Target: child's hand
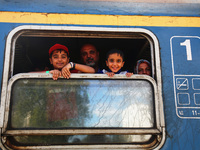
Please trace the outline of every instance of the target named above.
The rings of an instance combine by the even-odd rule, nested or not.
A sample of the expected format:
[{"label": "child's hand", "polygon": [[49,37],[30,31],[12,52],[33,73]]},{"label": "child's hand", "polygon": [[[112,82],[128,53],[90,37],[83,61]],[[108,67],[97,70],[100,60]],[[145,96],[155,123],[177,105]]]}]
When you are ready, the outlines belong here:
[{"label": "child's hand", "polygon": [[106,73],[109,77],[113,77],[115,74],[112,72],[106,72]]},{"label": "child's hand", "polygon": [[60,78],[61,76],[61,71],[57,70],[52,70],[48,72],[52,74],[53,74],[53,80],[57,80],[59,76]]},{"label": "child's hand", "polygon": [[64,67],[62,68],[61,73],[62,71],[62,76],[65,78],[69,79],[71,74],[70,72],[71,66],[69,63]]},{"label": "child's hand", "polygon": [[131,73],[127,72],[126,75],[128,77],[130,77],[134,74],[132,73]]}]

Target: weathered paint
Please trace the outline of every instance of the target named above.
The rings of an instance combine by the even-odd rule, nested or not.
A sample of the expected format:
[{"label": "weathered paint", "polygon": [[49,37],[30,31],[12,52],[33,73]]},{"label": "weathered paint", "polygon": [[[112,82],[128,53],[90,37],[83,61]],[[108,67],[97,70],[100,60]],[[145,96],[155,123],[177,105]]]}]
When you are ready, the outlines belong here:
[{"label": "weathered paint", "polygon": [[160,16],[141,16],[119,15],[107,15],[75,14],[65,14],[45,13],[41,13],[19,12],[0,12],[0,22],[11,23],[29,23],[36,24],[56,24],[77,25],[88,25],[109,26],[148,26],[169,27],[200,27],[200,18],[198,17],[182,17]]},{"label": "weathered paint", "polygon": [[[79,5],[74,4],[77,2],[67,1],[68,2],[60,1],[56,2],[44,0],[40,4],[36,4],[36,1],[17,1],[15,0],[14,3],[7,1],[1,1],[0,10],[0,34],[1,32],[0,41],[0,75],[2,74],[5,44],[8,33],[13,29],[21,25],[41,25],[72,26],[77,26],[82,27],[86,26],[99,27],[105,27],[109,26],[115,28],[127,27],[130,28],[144,28],[153,32],[159,41],[161,62],[162,78],[164,111],[166,124],[166,133],[167,135],[165,144],[162,148],[163,150],[170,149],[176,149],[185,150],[192,149],[197,150],[200,146],[199,138],[200,140],[200,120],[197,118],[184,119],[177,116],[174,93],[172,59],[171,54],[170,39],[175,36],[196,36],[200,37],[200,17],[199,19],[200,11],[200,7],[199,3],[194,3],[189,5],[183,4],[178,5],[176,4],[156,4],[132,3],[128,2],[124,3],[120,1],[115,2],[111,1],[107,2],[99,1],[89,3],[88,1],[80,1]],[[196,75],[200,74],[199,70],[200,62],[197,58],[194,59],[195,63],[191,63],[190,65],[188,74]],[[185,54],[180,60],[180,62],[184,62]],[[183,63],[180,68],[185,66]],[[162,5],[164,9],[160,9]],[[179,67],[178,71],[182,71]],[[154,11],[151,11],[151,6]],[[182,5],[184,9],[181,9]],[[172,9],[170,13],[170,8]]]},{"label": "weathered paint", "polygon": [[165,1],[157,0],[156,3],[150,0],[143,1],[133,0],[116,0],[118,1],[110,0],[108,1],[102,0],[56,0],[58,1],[52,0],[45,0],[38,2],[38,0],[33,0],[29,1],[25,0],[11,0],[13,1],[5,0],[0,0],[0,11],[26,12],[30,12],[51,13],[55,13],[78,14],[93,14],[116,15],[138,15],[161,16],[199,16],[200,12],[199,8],[200,6],[199,0],[191,0],[186,2],[185,0],[179,0],[175,1],[169,0]]}]

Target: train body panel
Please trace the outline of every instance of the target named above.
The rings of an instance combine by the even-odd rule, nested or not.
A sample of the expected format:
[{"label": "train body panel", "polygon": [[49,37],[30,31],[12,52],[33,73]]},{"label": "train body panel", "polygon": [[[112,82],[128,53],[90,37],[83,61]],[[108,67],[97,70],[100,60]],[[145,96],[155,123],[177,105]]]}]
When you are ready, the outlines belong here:
[{"label": "train body panel", "polygon": [[[178,1],[166,3],[160,1],[150,2],[145,1],[141,2],[137,1],[132,2],[128,0],[111,1],[93,0],[54,1],[44,0],[42,2],[30,1],[6,1],[0,0],[0,7],[0,71],[1,93],[1,136],[1,148],[9,147],[10,142],[16,143],[11,140],[6,141],[5,137],[10,136],[14,133],[7,132],[7,124],[9,129],[13,129],[10,124],[9,104],[6,98],[10,96],[8,89],[12,81],[17,79],[11,77],[20,73],[26,73],[30,71],[25,72],[21,72],[19,68],[17,71],[12,63],[16,63],[11,59],[20,60],[18,52],[13,56],[18,43],[27,48],[37,44],[43,48],[40,49],[46,49],[54,41],[59,42],[59,40],[64,43],[62,37],[66,37],[68,42],[72,41],[71,47],[74,48],[73,44],[82,44],[83,42],[92,41],[98,46],[98,42],[106,42],[107,39],[112,44],[107,46],[116,45],[123,48],[124,47],[117,42],[121,41],[127,48],[131,46],[131,40],[128,44],[122,39],[148,39],[145,41],[151,41],[149,45],[151,50],[148,54],[147,58],[149,58],[153,66],[155,83],[152,81],[158,99],[155,102],[155,128],[159,130],[158,137],[151,141],[157,141],[154,146],[145,147],[145,142],[133,145],[141,145],[139,148],[144,147],[144,149],[158,149],[169,150],[174,149],[186,150],[191,149],[196,150],[200,148],[200,67],[200,63],[199,59],[200,55],[200,2],[197,0],[190,3],[183,1]],[[104,143],[102,147],[91,144],[85,146],[85,149],[101,149],[112,148],[113,142],[109,146]],[[115,147],[112,149],[133,149],[138,147],[131,147],[129,142],[120,147]],[[136,61],[137,57],[127,56],[127,62]],[[140,55],[139,51],[134,53],[134,47],[131,52],[127,51],[126,54],[135,55]],[[68,148],[80,148],[74,144]],[[106,47],[99,46],[104,49],[103,53],[107,51]],[[7,56],[6,50],[10,52],[10,56]],[[9,34],[14,34],[9,36],[14,39],[8,39]],[[12,149],[20,148],[15,145]],[[37,46],[29,49],[33,51]],[[129,32],[132,37],[134,38],[129,38]],[[116,35],[122,37],[115,37],[114,31]],[[73,32],[69,36],[68,32]],[[44,37],[47,32],[48,37]],[[57,39],[55,33],[59,35]],[[78,53],[78,50],[73,53],[71,54]],[[33,39],[37,41],[32,43]],[[39,43],[40,40],[45,43]],[[37,148],[35,145],[32,149]],[[20,65],[26,66],[24,63]],[[64,149],[67,147],[59,147]],[[37,36],[39,40],[35,39]],[[153,79],[146,79],[150,81]],[[129,68],[129,66],[124,67]]]},{"label": "train body panel", "polygon": [[199,16],[199,4],[198,0],[193,0],[189,2],[187,1],[182,1],[178,0],[174,1],[170,0],[168,2],[164,2],[159,0],[152,1],[144,0],[141,1],[137,0],[132,1],[126,0],[120,0],[116,1],[110,0],[106,1],[100,0],[99,1],[87,0],[79,1],[81,0],[67,1],[61,0],[57,1],[49,0],[45,0],[39,3],[36,0],[28,2],[24,0],[21,1],[17,0],[11,2],[2,0],[0,7],[1,11],[26,12],[56,13],[83,14],[93,14],[116,15],[136,15],[167,16]]}]

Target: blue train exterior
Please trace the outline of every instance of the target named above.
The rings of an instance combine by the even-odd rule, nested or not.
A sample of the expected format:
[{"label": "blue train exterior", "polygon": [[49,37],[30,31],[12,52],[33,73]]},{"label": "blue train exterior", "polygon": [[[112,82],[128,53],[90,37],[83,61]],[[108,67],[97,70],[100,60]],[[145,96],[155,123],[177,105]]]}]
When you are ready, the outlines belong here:
[{"label": "blue train exterior", "polygon": [[[1,85],[4,85],[3,81],[4,75],[6,53],[5,53],[7,38],[10,32],[21,27],[28,26],[42,26],[42,30],[46,26],[49,30],[53,27],[88,28],[114,29],[114,31],[117,29],[143,29],[152,33],[158,41],[159,51],[156,55],[159,55],[159,59],[160,68],[156,68],[155,75],[161,73],[160,83],[161,90],[157,90],[162,98],[164,117],[160,119],[165,129],[164,138],[160,145],[151,149],[174,150],[186,150],[191,149],[196,150],[200,149],[200,67],[200,7],[200,2],[195,0],[190,3],[183,1],[168,2],[157,1],[153,2],[120,0],[116,1],[108,0],[109,1],[93,0],[66,0],[52,1],[54,0],[32,1],[18,0],[8,1],[0,0],[0,77]],[[1,99],[1,118],[6,108]],[[3,142],[1,142],[2,149],[5,149]],[[2,94],[3,87],[0,89]],[[5,125],[1,124],[1,128]],[[58,20],[59,17],[63,19]]]}]

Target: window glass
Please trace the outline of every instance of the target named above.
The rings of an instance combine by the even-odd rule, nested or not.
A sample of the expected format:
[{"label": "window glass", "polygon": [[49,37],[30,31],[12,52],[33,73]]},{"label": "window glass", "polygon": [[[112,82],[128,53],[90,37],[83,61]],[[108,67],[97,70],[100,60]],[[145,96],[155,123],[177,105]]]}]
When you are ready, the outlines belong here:
[{"label": "window glass", "polygon": [[67,128],[65,127],[76,128],[86,127],[93,128],[99,127],[103,128],[106,127],[113,128],[111,127],[137,128],[141,127],[146,128],[151,128],[154,126],[153,99],[153,92],[152,85],[147,80],[116,80],[95,80],[83,80],[75,79],[71,80],[61,79],[54,81],[51,79],[20,79],[15,82],[12,88],[11,101],[11,115],[10,128],[14,129],[21,128]]}]

